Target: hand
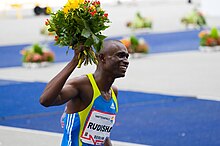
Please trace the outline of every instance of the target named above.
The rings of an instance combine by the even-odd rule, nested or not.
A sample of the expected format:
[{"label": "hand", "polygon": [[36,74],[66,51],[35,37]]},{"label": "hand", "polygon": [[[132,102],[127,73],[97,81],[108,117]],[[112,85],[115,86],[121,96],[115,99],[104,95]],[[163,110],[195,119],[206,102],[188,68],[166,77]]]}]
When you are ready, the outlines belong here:
[{"label": "hand", "polygon": [[78,44],[74,46],[74,59],[79,60],[79,59],[78,57],[80,53],[84,50],[85,50],[85,46],[83,45],[78,45]]}]

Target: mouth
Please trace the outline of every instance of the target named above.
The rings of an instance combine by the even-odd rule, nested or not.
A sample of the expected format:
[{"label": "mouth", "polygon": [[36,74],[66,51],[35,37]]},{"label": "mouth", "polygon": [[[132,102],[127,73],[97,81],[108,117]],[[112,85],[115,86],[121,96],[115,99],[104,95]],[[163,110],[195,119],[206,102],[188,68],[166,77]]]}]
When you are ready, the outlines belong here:
[{"label": "mouth", "polygon": [[127,65],[121,65],[119,66],[120,70],[126,71],[128,67]]}]

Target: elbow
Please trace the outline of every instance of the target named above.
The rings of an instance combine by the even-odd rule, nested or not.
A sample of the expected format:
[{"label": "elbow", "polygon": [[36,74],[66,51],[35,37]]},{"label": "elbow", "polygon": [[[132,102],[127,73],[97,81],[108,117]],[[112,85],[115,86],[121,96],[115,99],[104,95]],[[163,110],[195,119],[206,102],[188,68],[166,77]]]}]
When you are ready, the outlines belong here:
[{"label": "elbow", "polygon": [[46,102],[47,101],[43,98],[41,96],[39,101],[41,105],[45,107],[49,107],[50,105]]}]

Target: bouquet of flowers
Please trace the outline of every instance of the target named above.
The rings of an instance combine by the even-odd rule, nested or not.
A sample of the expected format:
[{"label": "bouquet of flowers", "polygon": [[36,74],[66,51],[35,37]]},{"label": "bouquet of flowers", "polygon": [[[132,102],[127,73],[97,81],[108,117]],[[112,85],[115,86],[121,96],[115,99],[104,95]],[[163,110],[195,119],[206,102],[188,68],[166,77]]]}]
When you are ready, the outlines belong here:
[{"label": "bouquet of flowers", "polygon": [[22,58],[22,62],[27,63],[34,63],[49,62],[53,62],[54,60],[54,53],[48,49],[44,47],[37,43],[35,44],[33,44],[33,45],[26,48],[22,50],[21,51],[22,56],[23,54]]},{"label": "bouquet of flowers", "polygon": [[[110,26],[105,25],[111,21],[108,18],[108,14],[102,9],[99,1],[95,0],[96,1],[82,0],[68,0],[67,4],[61,9],[56,12],[51,14],[51,18],[46,20],[45,24],[49,27],[48,31],[56,33],[55,38],[55,45],[63,46],[67,46],[72,49],[76,49],[78,46],[83,45],[84,50],[78,56],[79,60],[78,67],[81,67],[82,62],[86,65],[93,62],[97,65],[97,60],[94,51],[99,52],[103,44],[103,40],[107,37],[102,35],[102,31]],[[69,48],[67,51],[68,52]]]}]

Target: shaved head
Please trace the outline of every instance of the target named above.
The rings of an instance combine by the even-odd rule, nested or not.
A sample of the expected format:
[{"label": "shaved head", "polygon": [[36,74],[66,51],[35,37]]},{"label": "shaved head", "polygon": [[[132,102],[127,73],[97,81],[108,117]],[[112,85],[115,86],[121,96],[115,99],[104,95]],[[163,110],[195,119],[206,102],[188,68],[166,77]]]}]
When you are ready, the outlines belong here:
[{"label": "shaved head", "polygon": [[117,40],[105,40],[103,43],[103,48],[97,53],[100,54],[106,54],[107,52],[107,54],[115,52],[116,49],[124,45],[119,41]]},{"label": "shaved head", "polygon": [[105,40],[103,44],[103,48],[98,52],[97,56],[98,62],[96,70],[96,74],[105,74],[107,78],[108,77],[117,78],[125,76],[125,73],[129,63],[128,60],[129,54],[127,49],[123,43],[117,40]]}]

